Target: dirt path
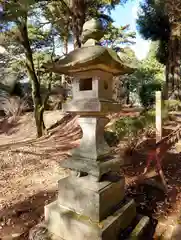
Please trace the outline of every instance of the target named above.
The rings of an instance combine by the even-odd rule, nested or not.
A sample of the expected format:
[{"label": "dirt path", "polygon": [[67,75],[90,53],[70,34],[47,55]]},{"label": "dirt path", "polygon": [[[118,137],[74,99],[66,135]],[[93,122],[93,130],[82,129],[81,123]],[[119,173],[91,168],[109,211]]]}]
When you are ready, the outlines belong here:
[{"label": "dirt path", "polygon": [[[165,175],[168,187],[168,192],[165,196],[164,192],[157,188],[144,184],[135,184],[138,178],[143,171],[146,164],[147,155],[150,150],[154,148],[155,139],[146,140],[139,149],[139,152],[133,154],[131,161],[132,161],[132,165],[124,168],[124,172],[126,179],[127,188],[127,192],[128,196],[133,197],[137,203],[138,211],[143,214],[149,216],[154,219],[158,222],[155,234],[155,239],[159,239],[157,238],[166,231],[169,226],[171,229],[180,224],[181,214],[181,154],[181,146],[180,142],[167,152],[162,161],[162,165],[163,171]],[[147,174],[147,179],[152,179],[156,181],[161,184],[161,180],[158,175],[155,171],[155,167],[154,163],[153,163]],[[175,130],[176,124],[166,126],[166,131],[167,133],[173,130]]]},{"label": "dirt path", "polygon": [[[31,141],[31,143],[26,143],[10,144],[16,141],[21,141],[26,139],[31,140],[36,136],[34,125],[32,120],[32,116],[26,115],[21,119],[18,132],[9,135],[3,134],[0,138],[0,160],[1,158],[0,167],[0,239],[6,239],[5,236],[11,236],[20,235],[38,221],[40,220],[43,213],[43,207],[56,196],[57,182],[62,177],[66,176],[67,172],[59,167],[59,162],[68,156],[69,150],[77,146],[80,136],[80,130],[76,122],[76,118],[73,118],[70,122],[62,124],[51,131],[49,136],[44,137],[38,141]],[[51,125],[57,121],[62,117],[58,114],[53,114],[53,123],[52,120],[52,113],[47,120],[47,124]]]}]

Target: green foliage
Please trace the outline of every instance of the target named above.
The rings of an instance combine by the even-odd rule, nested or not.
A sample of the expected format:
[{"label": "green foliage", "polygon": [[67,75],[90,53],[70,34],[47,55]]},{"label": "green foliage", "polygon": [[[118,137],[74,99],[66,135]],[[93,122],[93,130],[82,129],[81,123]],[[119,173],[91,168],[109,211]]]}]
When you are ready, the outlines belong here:
[{"label": "green foliage", "polygon": [[[125,140],[127,143],[127,147],[126,152],[129,151],[129,154],[133,150],[143,141],[147,138],[155,136],[155,109],[151,109],[143,113],[139,116],[131,117],[130,116],[121,118],[114,123],[110,130],[105,133],[105,138],[109,145],[114,145],[118,144],[120,140]],[[162,117],[164,121],[168,120],[169,116],[168,113],[168,109],[165,104],[163,106],[162,113]]]},{"label": "green foliage", "polygon": [[[114,133],[116,137],[115,139],[124,140],[122,139],[126,140],[127,144],[126,153],[130,154],[137,148],[139,144],[147,138],[155,136],[155,111],[154,109],[150,109],[150,110],[141,114],[140,116],[136,117],[126,117],[122,118],[117,121],[116,122],[114,128],[115,129]],[[163,107],[163,120],[167,121],[168,117],[168,112]]]},{"label": "green foliage", "polygon": [[[123,86],[125,86],[126,90],[132,93],[134,93],[141,97],[142,102],[145,106],[150,104],[152,101],[153,95],[155,90],[160,89],[160,85],[162,86],[164,82],[164,66],[157,61],[155,54],[156,48],[155,44],[151,44],[151,48],[149,53],[148,54],[147,58],[141,61],[136,63],[137,68],[134,73],[130,75],[126,75],[122,77]],[[145,101],[142,99],[144,98],[146,100],[147,98],[148,97],[148,104],[145,105]],[[130,54],[134,54],[132,52],[126,51]],[[134,55],[132,55],[132,58],[134,58]],[[145,98],[143,97],[145,93]],[[150,94],[150,98],[148,95]]]},{"label": "green foliage", "polygon": [[165,110],[166,108],[167,110],[168,111],[180,111],[181,109],[181,102],[177,100],[168,100],[164,101]]},{"label": "green foliage", "polygon": [[142,78],[145,79],[145,83],[153,82],[157,82],[162,83],[164,79],[164,66],[157,61],[156,56],[157,51],[158,47],[157,42],[155,45],[155,42],[152,42],[150,49],[150,50],[146,59],[141,62],[140,71],[141,69],[142,74]]},{"label": "green foliage", "polygon": [[125,117],[118,120],[115,124],[115,133],[116,135],[119,140],[123,139],[126,140],[127,145],[126,147],[126,151],[124,151],[128,154],[132,154],[133,150],[137,149],[136,148],[145,138],[150,137],[154,134],[155,130],[155,110],[151,110],[143,114],[138,117]]},{"label": "green foliage", "polygon": [[154,124],[155,120],[155,114],[153,110],[151,110],[146,113],[145,114],[138,117],[126,117],[122,118],[115,123],[115,128],[116,134],[120,139],[124,137],[128,138],[132,137],[131,138],[136,136],[140,130],[142,130],[141,131],[149,126],[151,126]]},{"label": "green foliage", "polygon": [[[41,14],[39,7],[43,4],[44,1],[31,1],[22,1],[22,5],[19,0],[15,4],[11,1],[4,5],[4,10],[6,9],[7,11],[3,17],[3,20],[1,26],[3,30],[0,40],[2,45],[4,46],[7,51],[9,55],[8,62],[6,61],[4,65],[5,70],[8,66],[9,75],[12,71],[16,75],[18,79],[30,77],[27,72],[27,60],[24,54],[28,51],[27,44],[29,40],[30,47],[29,51],[31,51],[35,72],[39,81],[44,82],[49,80],[47,73],[43,74],[40,68],[42,64],[48,60],[51,60],[54,56],[54,39],[56,35],[51,27],[44,29],[42,23],[38,20],[37,16],[37,11]],[[22,27],[27,27],[28,39],[22,38],[22,33],[21,31]],[[14,93],[15,92],[20,92],[20,90],[15,89]],[[20,11],[16,15],[16,10]],[[23,12],[22,18],[20,13]],[[37,19],[37,21],[34,20]]]},{"label": "green foliage", "polygon": [[142,85],[140,88],[139,94],[142,105],[146,108],[149,108],[153,106],[155,102],[155,91],[157,91],[161,90],[164,82],[164,66],[157,61],[156,56],[158,45],[158,44],[154,42],[151,45],[151,47],[146,60],[142,61],[142,63],[136,74],[138,74],[137,77],[139,76],[140,79],[142,79]]},{"label": "green foliage", "polygon": [[139,94],[141,102],[144,108],[147,109],[153,107],[153,106],[155,103],[155,91],[160,91],[161,89],[161,84],[156,82],[152,82],[152,83],[143,84],[142,86]]},{"label": "green foliage", "polygon": [[149,0],[145,0],[141,3],[140,4],[141,10],[139,13],[139,17],[137,21],[138,26],[139,30],[143,37],[155,41],[162,39],[163,40],[168,40],[169,36],[169,21],[168,17],[165,13],[164,8],[164,2],[162,1]]},{"label": "green foliage", "polygon": [[[44,10],[44,15],[47,20],[52,23],[54,27],[59,34],[61,40],[62,40],[65,49],[68,41],[76,40],[73,37],[74,28],[76,11],[74,11],[74,7],[71,1],[70,2],[65,0],[61,1],[59,0],[57,1],[50,1],[47,5],[47,6]],[[127,0],[121,0],[123,1],[117,0],[94,0],[90,1],[87,1],[85,6],[83,7],[85,8],[84,13],[84,18],[83,22],[81,19],[81,26],[77,26],[81,28],[82,28],[84,22],[92,18],[100,18],[103,23],[103,24],[107,25],[108,23],[113,21],[110,15],[111,10],[115,8],[117,5],[126,3]],[[79,9],[78,17],[82,14],[81,9]],[[76,4],[80,4],[80,0],[79,2],[78,0]],[[82,1],[83,6],[84,5],[84,1]],[[80,25],[80,20],[79,23]]]},{"label": "green foliage", "polygon": [[98,17],[100,13],[105,13],[105,12],[109,14],[109,15],[111,14],[111,10],[115,9],[116,6],[120,4],[124,4],[129,0],[120,0],[122,1],[118,0],[93,0],[88,2],[88,15],[91,17],[95,17],[98,13]]},{"label": "green foliage", "polygon": [[36,26],[31,24],[28,24],[28,35],[30,43],[32,50],[34,50],[36,51],[43,48],[51,46],[52,37],[52,33],[50,29],[46,30],[43,30],[40,26]]},{"label": "green foliage", "polygon": [[129,25],[118,27],[116,27],[112,24],[114,23],[109,23],[107,29],[106,28],[106,33],[101,41],[101,45],[105,46],[110,47],[114,50],[118,51],[120,50],[120,46],[118,45],[129,44],[133,44],[135,43],[134,40],[136,37],[136,33],[134,32],[130,32],[129,29]]},{"label": "green foliage", "polygon": [[170,35],[170,30],[169,19],[167,15],[164,10],[164,1],[146,0],[145,0],[139,5],[141,6],[141,10],[139,13],[139,17],[137,21],[139,31],[144,38],[147,39],[154,41],[159,41],[159,47],[157,50],[157,57],[160,62],[164,64],[166,64],[166,60],[168,56],[168,43]]},{"label": "green foliage", "polygon": [[66,1],[50,1],[47,5],[43,12],[44,17],[47,19],[47,24],[51,23],[54,28],[55,31],[59,37],[59,40],[63,43],[64,47],[64,53],[67,54],[68,42],[71,40],[73,40],[72,28],[71,15],[72,15],[70,7]]},{"label": "green foliage", "polygon": [[104,133],[104,137],[107,143],[110,147],[117,145],[119,143],[119,139],[116,133],[117,132],[111,131],[105,131]]}]

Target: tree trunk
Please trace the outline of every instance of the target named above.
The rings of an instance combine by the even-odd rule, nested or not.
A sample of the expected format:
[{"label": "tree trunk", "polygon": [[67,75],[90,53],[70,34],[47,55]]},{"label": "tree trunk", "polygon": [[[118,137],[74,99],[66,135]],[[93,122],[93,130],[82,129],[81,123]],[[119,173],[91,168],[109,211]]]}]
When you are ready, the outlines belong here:
[{"label": "tree trunk", "polygon": [[168,59],[165,67],[165,82],[163,94],[163,98],[164,100],[168,100],[168,88],[169,90],[168,86],[169,87],[168,85],[169,81],[168,83],[169,77],[168,79],[169,75],[168,72],[169,74],[169,68]]},{"label": "tree trunk", "polygon": [[[64,35],[63,44],[63,48],[64,50],[63,49],[64,54],[66,54],[67,56],[68,52],[68,35],[66,35],[65,37]],[[62,74],[61,79],[61,84],[64,89],[65,89],[65,93],[67,93],[68,87],[67,88],[67,83],[66,79],[67,81],[67,76],[64,74]],[[65,97],[64,95],[63,100],[66,100],[67,96],[67,94],[65,94]]]},{"label": "tree trunk", "polygon": [[73,28],[74,42],[74,48],[80,48],[81,46],[81,37],[83,25],[84,24],[86,15],[85,14],[87,6],[87,5],[85,0],[73,0],[71,6],[70,5],[72,16],[72,24]]},{"label": "tree trunk", "polygon": [[[68,53],[68,36],[64,36],[63,41],[63,51],[66,56]],[[67,31],[68,31],[68,30],[67,29]]]},{"label": "tree trunk", "polygon": [[29,77],[30,77],[32,88],[32,95],[34,106],[34,116],[36,125],[37,133],[37,137],[42,137],[45,131],[45,127],[43,118],[44,108],[44,104],[43,106],[40,90],[40,84],[36,75],[33,61],[33,57],[28,36],[27,25],[25,24],[22,26],[20,26],[20,30],[22,37],[22,43],[25,50],[26,61],[26,65]]},{"label": "tree trunk", "polygon": [[32,54],[26,53],[26,64],[31,81],[32,89],[32,95],[34,106],[34,114],[37,131],[37,137],[40,137],[44,135],[45,127],[43,117],[44,109],[44,105],[43,107],[40,91],[40,85],[39,83],[36,75],[33,66]]},{"label": "tree trunk", "polygon": [[181,88],[180,90],[181,84],[180,80],[181,74],[181,68],[180,70],[181,62],[181,40],[180,42],[181,33],[179,24],[172,24],[171,27],[171,34],[169,44],[169,57],[168,62],[169,60],[168,77],[168,86],[169,98],[180,100],[181,100]]},{"label": "tree trunk", "polygon": [[127,93],[126,96],[126,104],[129,105],[130,103],[130,84],[128,80],[126,84],[126,89]]}]

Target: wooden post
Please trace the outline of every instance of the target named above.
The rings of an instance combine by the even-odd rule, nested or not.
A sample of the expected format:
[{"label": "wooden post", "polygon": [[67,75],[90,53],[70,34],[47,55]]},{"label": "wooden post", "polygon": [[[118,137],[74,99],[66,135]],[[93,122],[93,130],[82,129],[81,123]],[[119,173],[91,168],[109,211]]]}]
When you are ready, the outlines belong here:
[{"label": "wooden post", "polygon": [[[160,141],[162,138],[162,92],[160,91],[156,91],[156,123],[156,143]],[[160,148],[159,146],[156,150],[156,162],[158,174],[159,174],[164,187],[164,191],[166,192],[168,191],[167,184],[165,179],[164,174],[161,167],[161,158],[159,156],[160,152]]]},{"label": "wooden post", "polygon": [[160,91],[156,91],[156,114],[155,112],[156,118],[156,142],[159,142],[162,138],[162,92]]},{"label": "wooden post", "polygon": [[[156,114],[155,112],[156,118],[156,143],[160,141],[162,138],[162,108],[163,104],[162,99],[162,92],[160,91],[156,91]],[[161,179],[163,185],[163,189],[166,193],[168,191],[167,184],[165,179],[164,174],[161,167],[161,160],[160,151],[160,147],[158,147],[157,146],[156,151],[152,156],[152,152],[151,154],[147,160],[147,165],[144,171],[143,176],[145,175],[147,171],[151,161],[155,158],[156,162],[156,165],[157,171]],[[156,183],[155,182],[155,186],[159,186],[157,187],[160,188],[160,185]],[[153,185],[153,182],[152,183]]]}]

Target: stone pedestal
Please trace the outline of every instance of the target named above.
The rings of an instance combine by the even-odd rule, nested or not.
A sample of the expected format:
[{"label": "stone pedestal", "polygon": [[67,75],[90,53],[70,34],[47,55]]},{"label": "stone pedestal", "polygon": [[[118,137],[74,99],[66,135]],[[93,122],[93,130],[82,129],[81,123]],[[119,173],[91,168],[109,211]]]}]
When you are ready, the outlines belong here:
[{"label": "stone pedestal", "polygon": [[114,214],[110,216],[100,223],[92,221],[84,216],[79,215],[75,212],[69,210],[60,205],[56,202],[54,202],[45,207],[45,216],[48,220],[47,222],[49,231],[55,234],[54,235],[55,239],[66,240],[118,240],[119,238],[120,231],[126,229],[136,215],[136,209],[134,201],[130,199],[130,201],[126,203],[123,207],[114,212]]},{"label": "stone pedestal", "polygon": [[82,130],[83,134],[82,138],[80,142],[80,146],[72,151],[72,157],[60,163],[62,167],[67,168],[74,170],[78,172],[85,172],[94,176],[100,179],[102,175],[108,172],[113,171],[119,171],[120,166],[124,164],[124,162],[120,160],[117,156],[113,156],[110,152],[110,148],[105,141],[104,136],[104,128],[108,121],[107,117],[99,116],[90,116],[79,117],[79,123]]},{"label": "stone pedestal", "polygon": [[[66,168],[72,169],[75,174],[60,180],[58,184],[58,200],[45,207],[45,220],[49,231],[55,235],[58,239],[69,240],[118,240],[121,229],[122,230],[129,226],[136,215],[136,207],[134,201],[132,200],[125,202],[125,182],[124,177],[119,176],[120,166],[124,164],[120,159],[112,155],[109,147],[104,138],[104,128],[108,121],[103,112],[80,112],[79,123],[83,133],[82,138],[78,147],[72,151],[72,157],[62,162],[61,165]],[[82,99],[82,106],[84,102]]]},{"label": "stone pedestal", "polygon": [[129,226],[136,215],[136,207],[133,200],[126,202],[124,201],[125,193],[125,182],[124,177],[119,176],[120,166],[124,164],[120,159],[112,155],[109,147],[104,138],[104,128],[108,121],[108,120],[103,113],[87,112],[83,113],[81,112],[79,123],[82,130],[83,134],[79,147],[78,147],[72,151],[72,157],[62,162],[61,165],[66,168],[72,169],[74,173],[81,173],[77,176],[75,174],[60,180],[58,184],[58,200],[45,207],[45,220],[48,227],[48,230],[60,239],[67,240],[118,240],[121,229],[122,230]]},{"label": "stone pedestal", "polygon": [[101,182],[97,182],[97,178],[90,176],[86,176],[79,178],[72,176],[59,180],[59,192],[57,201],[54,202],[45,207],[45,219],[47,223],[49,231],[53,232],[56,236],[66,240],[96,240],[100,239],[109,240],[107,239],[117,240],[121,230],[124,230],[131,222],[136,215],[136,208],[133,200],[127,202],[123,204],[124,194],[124,178],[111,174],[107,174]]},{"label": "stone pedestal", "polygon": [[89,163],[91,161],[97,161],[110,153],[110,148],[106,142],[105,143],[104,134],[104,128],[106,124],[107,124],[109,120],[105,117],[101,117],[99,116],[95,117],[91,117],[87,116],[88,117],[80,117],[79,120],[79,124],[81,128],[83,133],[82,138],[80,142],[80,146],[77,148],[73,150],[72,155],[73,158],[82,158],[89,159]]},{"label": "stone pedestal", "polygon": [[60,180],[58,186],[59,190],[58,199],[58,203],[71,210],[83,216],[86,216],[94,221],[100,222],[115,210],[115,206],[118,206],[121,202],[123,200],[125,191],[124,192],[125,183],[124,178],[114,175],[108,174],[110,175],[105,176],[103,181],[97,182],[96,178],[89,175],[79,178],[74,176],[70,176],[66,178]]}]

